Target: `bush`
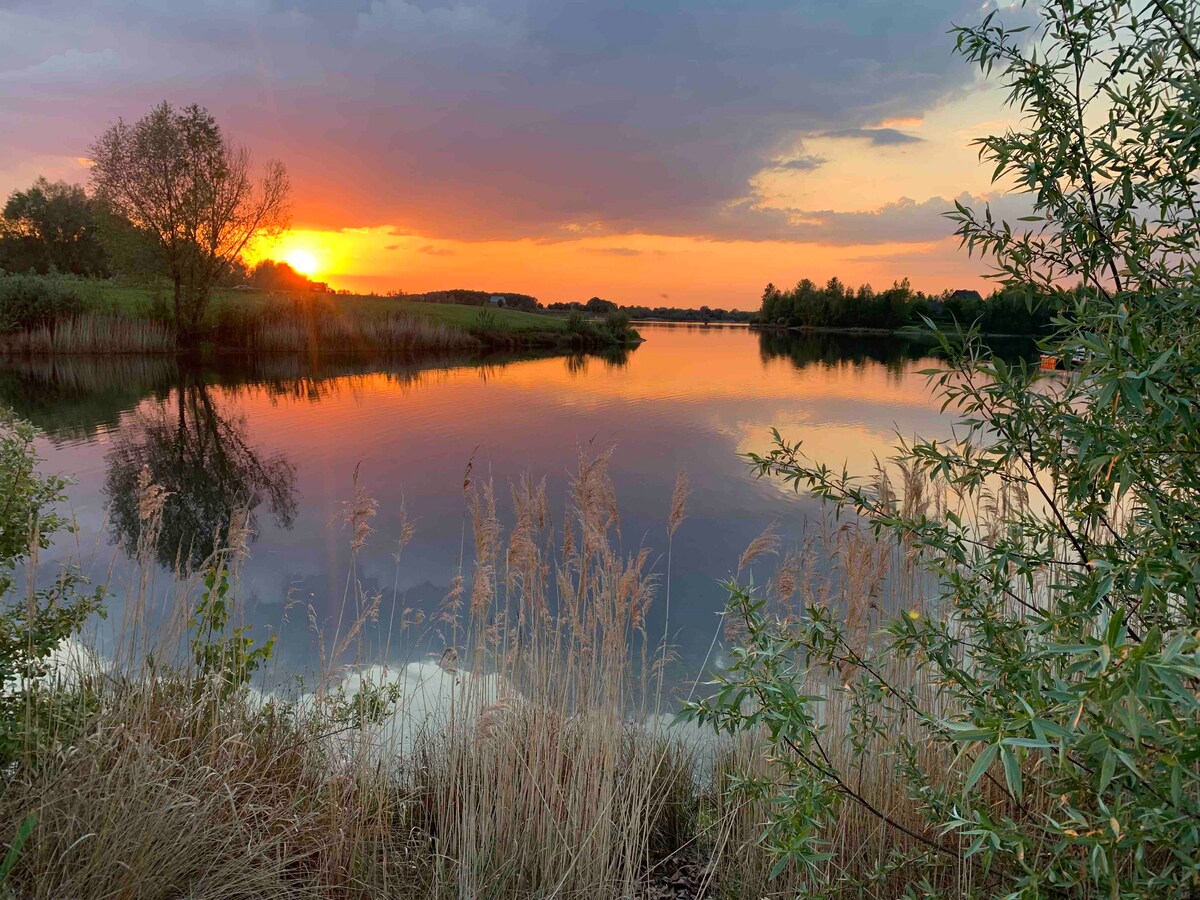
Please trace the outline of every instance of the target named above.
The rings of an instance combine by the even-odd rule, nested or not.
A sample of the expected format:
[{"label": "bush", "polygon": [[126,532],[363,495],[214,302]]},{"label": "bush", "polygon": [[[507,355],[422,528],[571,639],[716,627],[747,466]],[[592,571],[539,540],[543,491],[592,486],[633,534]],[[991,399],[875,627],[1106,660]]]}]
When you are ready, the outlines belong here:
[{"label": "bush", "polygon": [[590,329],[586,315],[581,310],[575,309],[571,311],[566,320],[565,326],[567,331],[573,334],[586,334]]},{"label": "bush", "polygon": [[45,327],[52,328],[60,321],[77,316],[83,311],[83,302],[76,292],[67,284],[57,279],[34,276],[9,276],[0,278],[0,333],[32,330]]},{"label": "bush", "polygon": [[0,521],[0,683],[6,686],[0,697],[0,765],[41,746],[47,735],[59,731],[60,717],[42,713],[52,701],[42,687],[55,649],[78,632],[87,618],[99,609],[100,593],[84,593],[82,577],[71,571],[64,571],[50,588],[25,592],[16,591],[16,570],[37,550],[48,547],[53,536],[68,526],[52,509],[62,498],[63,479],[41,476],[36,471],[37,458],[33,448],[34,430],[24,422],[0,422]]},{"label": "bush", "polygon": [[[808,490],[871,529],[924,574],[924,593],[869,637],[827,604],[809,602],[798,619],[773,615],[760,591],[733,583],[730,613],[745,632],[717,695],[689,706],[687,714],[729,732],[766,730],[779,769],[751,786],[774,797],[768,841],[782,869],[795,865],[830,894],[874,895],[880,878],[902,872],[910,895],[932,882],[957,895],[1025,897],[1194,897],[1200,873],[1200,426],[1197,404],[1200,334],[1193,323],[1200,298],[1193,261],[1200,255],[1200,221],[1191,196],[1199,162],[1194,127],[1200,84],[1200,30],[1182,4],[1119,1],[1047,5],[1040,40],[1003,29],[994,19],[958,32],[961,51],[985,70],[1000,70],[1028,128],[979,141],[999,177],[1028,188],[1034,226],[1014,227],[959,205],[955,216],[964,245],[991,255],[1006,287],[1056,293],[1063,282],[1082,281],[1044,350],[1081,363],[1066,380],[992,357],[972,333],[961,346],[941,336],[949,367],[930,374],[939,397],[962,417],[955,442],[916,441],[897,449],[903,492],[816,464],[776,433],[775,450],[753,460],[759,471]],[[891,838],[895,854],[878,858],[875,873],[827,867],[843,836],[829,826],[846,805],[864,810]],[[865,759],[893,783],[878,803],[864,792]],[[919,502],[931,484],[944,488],[936,504]]]}]

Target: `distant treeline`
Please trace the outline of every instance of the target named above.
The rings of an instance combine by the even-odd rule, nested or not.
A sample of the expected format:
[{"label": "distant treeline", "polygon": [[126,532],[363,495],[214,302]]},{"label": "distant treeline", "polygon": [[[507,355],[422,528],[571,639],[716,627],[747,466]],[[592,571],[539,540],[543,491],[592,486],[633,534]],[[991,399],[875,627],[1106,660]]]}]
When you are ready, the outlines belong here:
[{"label": "distant treeline", "polygon": [[597,297],[593,297],[585,303],[575,301],[550,303],[546,309],[558,311],[580,311],[597,315],[605,315],[611,312],[619,311],[636,320],[654,320],[678,322],[723,322],[750,323],[757,320],[758,312],[739,310],[728,310],[703,306],[696,308],[651,307],[636,305],[628,305],[620,306],[614,302]]},{"label": "distant treeline", "polygon": [[985,299],[975,290],[944,291],[936,296],[913,290],[907,279],[893,283],[891,288],[877,292],[869,284],[853,288],[834,276],[823,287],[808,279],[803,279],[791,290],[781,290],[771,283],[765,288],[757,318],[760,324],[782,327],[891,330],[908,325],[921,325],[926,318],[939,322],[977,323],[981,331],[992,334],[1037,335],[1052,331],[1052,321],[1062,308],[1064,294],[1054,296],[1036,293],[1028,288],[1001,288]]}]

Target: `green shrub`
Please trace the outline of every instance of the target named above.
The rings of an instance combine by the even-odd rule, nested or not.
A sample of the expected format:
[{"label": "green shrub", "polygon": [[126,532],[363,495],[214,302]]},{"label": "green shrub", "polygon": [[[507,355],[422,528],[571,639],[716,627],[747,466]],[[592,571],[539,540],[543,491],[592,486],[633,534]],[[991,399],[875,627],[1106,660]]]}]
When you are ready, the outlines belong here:
[{"label": "green shrub", "polygon": [[620,342],[628,342],[637,338],[639,334],[630,326],[631,318],[628,313],[616,309],[607,313],[600,329],[614,340]]},{"label": "green shrub", "polygon": [[[761,591],[732,583],[730,613],[746,634],[714,696],[689,706],[686,713],[725,731],[767,731],[784,785],[757,783],[775,799],[767,841],[783,867],[798,866],[827,892],[876,897],[874,876],[826,867],[843,837],[830,827],[842,806],[858,807],[892,838],[896,858],[878,861],[923,896],[928,879],[952,895],[1027,897],[1195,897],[1200,879],[1200,330],[1195,327],[1200,229],[1193,194],[1200,154],[1196,125],[1200,82],[1200,30],[1186,4],[1096,1],[1046,5],[1039,39],[1001,27],[994,17],[958,33],[960,50],[986,72],[1000,71],[1025,125],[979,142],[999,179],[1026,187],[1033,210],[1016,228],[958,204],[954,217],[965,246],[992,256],[1004,285],[1062,295],[1062,284],[1080,281],[1044,350],[1081,365],[1065,379],[991,357],[973,333],[961,344],[942,337],[948,368],[929,373],[940,399],[961,417],[956,439],[899,445],[897,467],[906,474],[903,493],[814,462],[777,434],[774,451],[753,460],[759,472],[812,492],[884,538],[925,575],[925,594],[868,638],[826,604],[809,602],[799,619],[772,615]],[[894,782],[884,804],[864,794],[864,761]],[[931,483],[946,488],[938,504],[918,502]],[[889,752],[863,757],[880,741]]]},{"label": "green shrub", "polygon": [[490,307],[485,307],[480,309],[477,315],[473,326],[473,330],[484,332],[488,332],[492,331],[497,327],[498,317],[495,309]]},{"label": "green shrub", "polygon": [[100,592],[86,593],[83,579],[74,571],[64,570],[49,589],[16,591],[17,570],[36,550],[48,547],[53,537],[68,525],[52,508],[62,499],[63,479],[36,473],[37,458],[33,446],[35,431],[24,422],[0,421],[0,623],[0,683],[6,686],[0,697],[0,763],[7,764],[23,753],[36,752],[48,738],[61,730],[62,718],[55,714],[53,692],[45,689],[42,681],[50,672],[51,654],[67,639],[77,634],[87,618],[100,609]]},{"label": "green shrub", "polygon": [[581,310],[575,309],[571,311],[566,320],[566,330],[573,334],[585,334],[591,329],[587,318]]},{"label": "green shrub", "polygon": [[43,327],[53,327],[59,321],[79,315],[83,310],[83,301],[69,284],[59,279],[36,276],[10,276],[0,278],[0,333],[32,330]]}]

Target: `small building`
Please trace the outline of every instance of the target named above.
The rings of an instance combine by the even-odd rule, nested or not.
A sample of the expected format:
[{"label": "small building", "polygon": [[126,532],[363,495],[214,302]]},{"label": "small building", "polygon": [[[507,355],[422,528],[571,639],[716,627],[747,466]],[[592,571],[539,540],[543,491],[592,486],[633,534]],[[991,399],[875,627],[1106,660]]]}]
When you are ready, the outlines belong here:
[{"label": "small building", "polygon": [[329,293],[330,289],[328,283],[324,282],[311,282],[309,288],[310,291],[318,293]]},{"label": "small building", "polygon": [[492,295],[489,299],[489,305],[493,307],[504,307],[507,305],[505,296],[501,295]]}]

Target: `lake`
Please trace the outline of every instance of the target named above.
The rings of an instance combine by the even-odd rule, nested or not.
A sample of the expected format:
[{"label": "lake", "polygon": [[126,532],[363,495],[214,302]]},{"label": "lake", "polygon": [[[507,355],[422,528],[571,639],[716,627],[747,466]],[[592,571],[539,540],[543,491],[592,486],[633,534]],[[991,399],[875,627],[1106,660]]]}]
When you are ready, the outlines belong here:
[{"label": "lake", "polygon": [[[335,619],[347,590],[351,538],[339,521],[356,469],[363,489],[379,503],[372,536],[358,556],[357,576],[367,591],[381,591],[395,605],[432,610],[447,592],[470,534],[462,485],[469,461],[473,484],[494,478],[503,523],[512,522],[507,483],[524,473],[547,478],[550,506],[561,524],[567,488],[581,446],[596,454],[612,449],[610,470],[619,505],[622,549],[651,548],[650,566],[663,573],[668,519],[677,473],[686,469],[691,490],[686,517],[675,538],[671,568],[671,634],[682,670],[696,671],[709,651],[725,596],[719,583],[733,572],[745,547],[773,521],[786,544],[796,545],[821,511],[815,503],[769,480],[756,480],[741,454],[769,449],[771,427],[805,443],[811,456],[863,473],[889,454],[897,434],[945,437],[951,421],[939,412],[919,371],[934,364],[925,346],[900,339],[767,333],[736,326],[642,325],[645,344],[616,357],[487,358],[397,365],[278,358],[190,365],[163,358],[59,359],[9,363],[0,369],[0,400],[43,429],[43,468],[75,479],[67,494],[79,531],[43,557],[44,561],[78,560],[97,582],[112,570],[110,606],[118,608],[132,569],[127,556],[137,542],[136,478],[145,465],[169,496],[155,591],[166,596],[174,569],[208,553],[212,531],[228,517],[231,504],[248,497],[255,534],[241,577],[246,617],[256,629],[278,631],[280,665],[296,673],[313,666],[314,638],[296,602],[311,604],[323,625]],[[376,643],[398,659],[412,657],[412,640],[375,634]],[[404,521],[416,523],[398,566],[392,555]],[[663,603],[654,603],[647,617],[649,635],[664,632]],[[97,635],[102,647],[112,641],[113,614]]]}]

